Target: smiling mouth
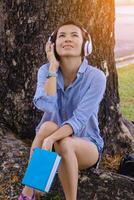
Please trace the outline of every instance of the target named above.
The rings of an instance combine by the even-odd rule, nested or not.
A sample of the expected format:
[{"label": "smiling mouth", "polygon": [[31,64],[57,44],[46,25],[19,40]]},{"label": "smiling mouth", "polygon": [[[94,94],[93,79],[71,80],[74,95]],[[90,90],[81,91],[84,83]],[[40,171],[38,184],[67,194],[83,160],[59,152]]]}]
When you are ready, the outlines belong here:
[{"label": "smiling mouth", "polygon": [[74,47],[70,45],[66,45],[62,47],[64,48],[68,47],[71,48],[69,47],[73,48]]}]

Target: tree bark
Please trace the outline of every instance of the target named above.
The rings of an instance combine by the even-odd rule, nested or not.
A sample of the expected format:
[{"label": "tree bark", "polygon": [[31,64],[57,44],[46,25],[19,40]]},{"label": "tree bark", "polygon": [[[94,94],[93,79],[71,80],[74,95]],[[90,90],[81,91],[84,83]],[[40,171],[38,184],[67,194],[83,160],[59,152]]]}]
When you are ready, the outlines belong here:
[{"label": "tree bark", "polygon": [[107,75],[107,87],[104,99],[101,104],[99,115],[100,128],[105,142],[105,153],[111,154],[115,154],[120,152],[133,151],[134,147],[133,146],[134,140],[132,135],[133,127],[129,122],[129,128],[127,128],[127,123],[125,123],[120,112],[119,107],[120,100],[118,90],[118,78],[115,64],[114,53],[115,40],[114,37],[114,25],[115,21],[114,4],[114,0],[104,1],[106,0],[78,0],[59,0],[55,1],[51,0],[26,0],[9,0],[11,1],[3,0],[0,4],[1,17],[0,22],[1,26],[0,35],[1,54],[0,71],[0,92],[1,96],[0,101],[0,109],[1,113],[0,118],[0,123],[3,131],[11,130],[15,133],[23,138],[32,138],[35,133],[35,127],[40,120],[42,113],[33,106],[32,101],[35,90],[36,84],[37,71],[40,65],[46,62],[44,47],[48,37],[61,22],[72,19],[81,23],[91,34],[93,42],[93,51],[92,55],[88,57],[89,63],[103,70]]},{"label": "tree bark", "polygon": [[[107,76],[107,87],[105,95],[100,107],[99,116],[99,121],[100,127],[105,143],[104,156],[122,154],[128,151],[130,152],[134,150],[133,143],[134,145],[134,125],[123,118],[120,112],[120,102],[118,90],[118,77],[115,64],[114,53],[115,40],[114,35],[114,25],[115,21],[114,4],[114,0],[104,1],[106,0],[59,0],[55,1],[51,0],[1,0],[0,3],[0,113],[0,125],[1,129],[0,136],[0,172],[0,198],[5,200],[8,199],[16,199],[21,187],[20,182],[28,160],[29,154],[29,146],[26,146],[23,142],[18,140],[12,135],[6,133],[11,130],[16,136],[24,139],[33,138],[35,133],[35,127],[40,120],[43,113],[39,111],[33,106],[32,101],[36,85],[37,73],[39,66],[47,61],[45,57],[44,46],[49,36],[61,22],[72,19],[81,23],[91,34],[93,42],[93,51],[92,55],[88,57],[89,63],[105,72]],[[133,179],[109,172],[104,171],[105,162],[102,162],[102,170],[92,172],[88,170],[80,173],[78,195],[78,200],[89,199],[97,199],[101,200],[108,199],[116,199],[120,200],[133,199],[133,195],[134,188]],[[56,182],[54,191],[61,191]]]}]

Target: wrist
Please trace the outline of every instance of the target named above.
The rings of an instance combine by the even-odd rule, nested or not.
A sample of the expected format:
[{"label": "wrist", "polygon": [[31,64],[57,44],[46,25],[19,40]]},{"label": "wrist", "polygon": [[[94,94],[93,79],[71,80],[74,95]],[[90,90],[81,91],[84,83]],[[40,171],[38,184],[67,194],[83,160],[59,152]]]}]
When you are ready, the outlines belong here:
[{"label": "wrist", "polygon": [[49,138],[52,142],[53,144],[57,141],[55,137],[52,135],[50,136],[49,137]]},{"label": "wrist", "polygon": [[49,67],[49,71],[52,72],[57,72],[57,66],[53,65],[50,65]]},{"label": "wrist", "polygon": [[54,77],[58,78],[57,77],[57,73],[56,72],[48,71],[47,78]]}]

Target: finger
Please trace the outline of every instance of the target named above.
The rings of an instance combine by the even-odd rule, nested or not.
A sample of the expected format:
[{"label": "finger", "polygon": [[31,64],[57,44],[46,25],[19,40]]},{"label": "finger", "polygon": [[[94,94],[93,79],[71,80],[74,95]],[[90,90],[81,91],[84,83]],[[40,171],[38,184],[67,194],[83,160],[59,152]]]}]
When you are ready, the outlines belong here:
[{"label": "finger", "polygon": [[49,44],[51,45],[47,47],[45,51],[47,52],[45,53],[49,53],[54,51],[53,44]]},{"label": "finger", "polygon": [[51,46],[52,49],[54,47],[54,43],[51,43],[50,47]]},{"label": "finger", "polygon": [[47,45],[48,48],[50,48],[52,43],[50,42],[48,42]]},{"label": "finger", "polygon": [[48,151],[51,151],[51,147],[50,144],[48,144],[44,142],[43,143],[42,148]]},{"label": "finger", "polygon": [[47,146],[45,142],[45,140],[42,145],[42,148],[47,150]]},{"label": "finger", "polygon": [[46,54],[50,53],[52,49],[48,48],[50,49],[47,48],[45,51],[46,51]]},{"label": "finger", "polygon": [[51,46],[51,49],[53,53],[54,51],[54,42]]},{"label": "finger", "polygon": [[45,48],[47,50],[51,48],[51,42],[47,42]]}]

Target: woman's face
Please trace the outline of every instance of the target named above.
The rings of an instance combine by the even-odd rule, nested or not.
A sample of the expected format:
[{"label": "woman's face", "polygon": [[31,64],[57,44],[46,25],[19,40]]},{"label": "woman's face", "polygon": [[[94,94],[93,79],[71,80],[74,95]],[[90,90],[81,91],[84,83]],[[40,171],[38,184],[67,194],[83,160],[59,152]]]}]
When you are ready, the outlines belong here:
[{"label": "woman's face", "polygon": [[61,57],[66,56],[81,56],[81,51],[83,42],[83,38],[81,29],[78,27],[74,25],[62,25],[64,26],[60,27],[57,33],[56,44],[56,50],[59,56]]}]

